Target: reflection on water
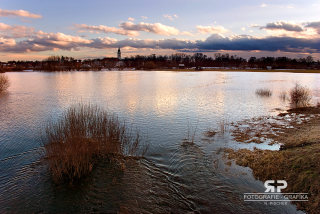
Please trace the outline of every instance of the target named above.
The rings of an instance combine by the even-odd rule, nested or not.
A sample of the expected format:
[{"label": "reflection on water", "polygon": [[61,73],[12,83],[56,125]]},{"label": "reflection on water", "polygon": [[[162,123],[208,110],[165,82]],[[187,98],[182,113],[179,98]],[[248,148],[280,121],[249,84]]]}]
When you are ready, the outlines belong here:
[{"label": "reflection on water", "polygon": [[[162,72],[126,71],[116,72],[104,72],[8,73],[12,84],[7,92],[0,93],[0,213],[9,212],[91,212],[100,211],[111,212],[115,211],[153,213],[198,211],[202,213],[260,212],[297,212],[293,206],[272,207],[257,203],[243,202],[242,197],[244,192],[264,192],[263,183],[254,179],[249,169],[233,165],[226,165],[218,152],[220,147],[242,147],[227,133],[219,133],[212,137],[207,137],[203,134],[208,128],[218,130],[220,119],[234,122],[249,118],[278,113],[275,108],[286,109],[288,104],[277,97],[284,91],[288,91],[296,80],[310,88],[316,101],[320,98],[318,86],[320,82],[319,74],[267,73],[216,72]],[[145,159],[138,162],[128,162],[125,171],[114,171],[108,163],[101,163],[86,180],[76,183],[72,186],[58,186],[52,183],[45,162],[39,155],[39,133],[47,120],[54,120],[67,108],[72,104],[79,101],[96,104],[119,115],[140,128],[141,132],[148,135],[151,145]],[[256,88],[270,88],[273,92],[272,98],[263,98],[255,96]],[[188,134],[188,122],[196,131],[194,143],[183,143]]]}]

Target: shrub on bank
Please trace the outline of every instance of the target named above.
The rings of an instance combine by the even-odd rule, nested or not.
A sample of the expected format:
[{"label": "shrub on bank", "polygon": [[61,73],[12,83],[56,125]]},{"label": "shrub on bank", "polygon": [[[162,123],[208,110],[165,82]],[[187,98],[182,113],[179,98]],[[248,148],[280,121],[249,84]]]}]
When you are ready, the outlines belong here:
[{"label": "shrub on bank", "polygon": [[294,86],[290,91],[290,97],[291,105],[296,108],[298,107],[302,107],[309,106],[310,104],[311,97],[311,93],[309,89],[300,85],[297,81]]},{"label": "shrub on bank", "polygon": [[4,75],[5,74],[0,74],[0,92],[6,90],[10,85],[9,79],[8,76]]},{"label": "shrub on bank", "polygon": [[131,157],[134,158],[142,158],[147,148],[146,144],[141,145],[141,139],[138,131],[134,131],[130,128],[114,114],[109,114],[98,106],[78,104],[69,108],[57,122],[49,122],[45,129],[42,140],[45,156],[49,163],[54,182],[58,182],[64,179],[71,181],[81,178],[89,174],[93,168],[101,159],[106,158],[112,161],[118,162],[125,158]]}]

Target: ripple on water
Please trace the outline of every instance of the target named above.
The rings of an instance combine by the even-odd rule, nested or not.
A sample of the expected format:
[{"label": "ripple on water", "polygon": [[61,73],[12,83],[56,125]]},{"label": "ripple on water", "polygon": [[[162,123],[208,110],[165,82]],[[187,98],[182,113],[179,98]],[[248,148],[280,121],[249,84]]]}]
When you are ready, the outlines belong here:
[{"label": "ripple on water", "polygon": [[[216,151],[221,147],[232,147],[236,145],[229,140],[227,134],[216,135],[213,139],[202,140],[201,133],[209,127],[215,129],[219,128],[219,121],[224,118],[234,122],[249,118],[267,115],[275,108],[286,109],[287,104],[279,99],[261,99],[255,96],[255,89],[268,86],[277,94],[291,88],[293,79],[299,79],[302,85],[313,86],[312,91],[318,91],[319,80],[317,74],[305,74],[281,73],[205,72],[192,73],[176,72],[150,72],[138,71],[126,72],[118,71],[116,72],[68,72],[46,73],[35,72],[9,73],[11,84],[8,92],[0,94],[0,213],[13,212],[21,213],[48,212],[103,212],[128,211],[138,213],[157,213],[170,212],[183,213],[191,211],[199,211],[203,213],[232,213],[236,212],[251,213],[295,213],[295,206],[279,207],[262,206],[256,203],[243,203],[242,196],[244,192],[256,192],[263,191],[263,183],[254,179],[249,169],[233,165],[227,166]],[[96,103],[126,119],[129,124],[133,123],[149,136],[151,144],[145,159],[138,162],[128,162],[125,171],[117,171],[106,163],[101,163],[87,179],[70,186],[52,184],[46,165],[37,154],[39,132],[47,119],[55,120],[68,106],[79,101]],[[197,132],[194,144],[185,144],[181,142],[187,135],[189,122],[193,131],[197,127]],[[272,81],[278,79],[283,81]]]}]

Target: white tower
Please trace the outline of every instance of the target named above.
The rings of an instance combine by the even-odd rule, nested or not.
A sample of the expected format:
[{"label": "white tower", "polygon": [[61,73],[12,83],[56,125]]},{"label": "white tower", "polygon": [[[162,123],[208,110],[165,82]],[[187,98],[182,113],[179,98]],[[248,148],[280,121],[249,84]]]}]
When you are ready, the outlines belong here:
[{"label": "white tower", "polygon": [[117,56],[118,60],[121,60],[121,55],[120,46],[118,49]]}]

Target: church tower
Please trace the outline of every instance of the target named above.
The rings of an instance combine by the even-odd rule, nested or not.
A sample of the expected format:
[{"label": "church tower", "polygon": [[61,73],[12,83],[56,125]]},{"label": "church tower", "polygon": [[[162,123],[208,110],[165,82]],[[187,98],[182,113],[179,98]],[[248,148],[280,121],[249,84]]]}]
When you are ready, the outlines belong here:
[{"label": "church tower", "polygon": [[120,46],[118,49],[117,56],[118,60],[121,60],[121,55]]}]

